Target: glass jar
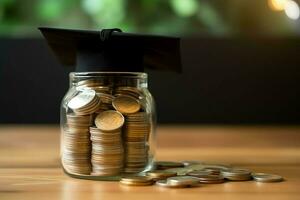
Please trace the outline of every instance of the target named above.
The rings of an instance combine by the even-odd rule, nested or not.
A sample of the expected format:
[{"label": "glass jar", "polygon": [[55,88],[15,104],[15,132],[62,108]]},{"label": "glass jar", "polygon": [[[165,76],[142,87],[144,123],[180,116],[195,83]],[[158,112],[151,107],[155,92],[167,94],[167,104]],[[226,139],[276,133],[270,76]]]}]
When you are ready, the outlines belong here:
[{"label": "glass jar", "polygon": [[97,180],[118,180],[123,174],[141,174],[152,169],[153,165],[155,149],[155,139],[156,117],[155,106],[154,101],[147,87],[147,73],[125,72],[72,72],[70,75],[70,87],[61,104],[61,160],[64,172],[73,177]]}]

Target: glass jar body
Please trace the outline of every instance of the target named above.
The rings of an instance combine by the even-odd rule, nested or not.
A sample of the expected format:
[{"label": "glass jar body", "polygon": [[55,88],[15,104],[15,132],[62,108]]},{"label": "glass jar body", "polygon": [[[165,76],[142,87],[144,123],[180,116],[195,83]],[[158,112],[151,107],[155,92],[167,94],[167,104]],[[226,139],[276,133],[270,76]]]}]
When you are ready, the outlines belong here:
[{"label": "glass jar body", "polygon": [[143,73],[111,72],[83,72],[78,73],[70,73],[70,87],[61,104],[61,160],[64,172],[73,177],[97,180],[118,180],[123,174],[141,174],[152,169],[153,165],[155,150],[155,139],[156,119],[155,104],[152,96],[147,87],[147,74]]}]

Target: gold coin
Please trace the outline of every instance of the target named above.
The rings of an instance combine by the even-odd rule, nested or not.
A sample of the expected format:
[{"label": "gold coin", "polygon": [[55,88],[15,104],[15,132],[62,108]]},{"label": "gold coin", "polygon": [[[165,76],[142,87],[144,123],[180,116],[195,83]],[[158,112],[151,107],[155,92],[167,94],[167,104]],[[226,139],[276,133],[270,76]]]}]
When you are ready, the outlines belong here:
[{"label": "gold coin", "polygon": [[147,182],[152,181],[152,179],[146,176],[125,176],[121,178],[121,180],[135,182]]},{"label": "gold coin", "polygon": [[125,185],[132,186],[148,186],[153,184],[155,182],[130,182],[121,180],[120,183]]},{"label": "gold coin", "polygon": [[112,104],[115,109],[123,114],[130,114],[135,113],[139,111],[141,107],[140,103],[134,98],[129,96],[121,95],[113,99],[113,101]]},{"label": "gold coin", "polygon": [[110,132],[108,131],[114,131],[120,129],[123,125],[125,120],[124,119],[123,115],[117,111],[109,110],[108,111],[100,112],[102,113],[98,114],[95,120],[95,124],[99,130]]},{"label": "gold coin", "polygon": [[151,185],[153,184],[153,180],[151,178],[144,176],[126,176],[121,178],[120,183],[128,185],[137,186]]}]

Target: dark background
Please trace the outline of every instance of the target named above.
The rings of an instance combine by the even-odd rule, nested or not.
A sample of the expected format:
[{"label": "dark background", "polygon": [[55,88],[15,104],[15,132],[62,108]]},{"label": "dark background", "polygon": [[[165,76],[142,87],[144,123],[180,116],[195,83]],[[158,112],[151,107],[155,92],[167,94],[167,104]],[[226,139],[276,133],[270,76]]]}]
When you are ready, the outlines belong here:
[{"label": "dark background", "polygon": [[[300,38],[285,38],[244,37],[236,38],[212,38],[198,37],[196,38],[183,38],[182,43],[182,51],[183,73],[179,74],[168,72],[149,71],[149,87],[156,100],[158,115],[158,122],[163,123],[207,123],[230,124],[300,124],[300,89],[299,85],[300,77]],[[68,70],[59,65],[56,59],[42,39],[14,39],[1,37],[0,44],[0,123],[58,123],[60,102],[68,87]]]},{"label": "dark background", "polygon": [[182,37],[182,51],[183,73],[179,74],[168,72],[147,71],[149,75],[149,88],[157,103],[158,119],[159,123],[232,124],[300,124],[300,116],[300,0],[141,0],[5,0],[0,3],[0,124],[15,123],[59,123],[60,101],[68,89],[68,75],[71,70],[60,66],[36,27],[44,26],[77,29],[100,30],[104,28],[120,28],[125,32],[141,33]]}]

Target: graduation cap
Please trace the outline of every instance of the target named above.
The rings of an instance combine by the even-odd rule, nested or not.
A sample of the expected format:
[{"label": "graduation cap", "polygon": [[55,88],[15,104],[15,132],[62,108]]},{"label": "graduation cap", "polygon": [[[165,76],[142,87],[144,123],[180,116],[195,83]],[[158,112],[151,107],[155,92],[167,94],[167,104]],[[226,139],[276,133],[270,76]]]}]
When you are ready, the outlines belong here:
[{"label": "graduation cap", "polygon": [[73,67],[76,72],[114,71],[123,72],[143,72],[145,68],[174,71],[181,72],[180,44],[180,39],[175,37],[158,36],[127,33],[123,32],[119,29],[104,29],[100,31],[76,30],[41,27],[39,29],[47,40],[48,44],[63,65]]}]

